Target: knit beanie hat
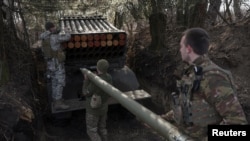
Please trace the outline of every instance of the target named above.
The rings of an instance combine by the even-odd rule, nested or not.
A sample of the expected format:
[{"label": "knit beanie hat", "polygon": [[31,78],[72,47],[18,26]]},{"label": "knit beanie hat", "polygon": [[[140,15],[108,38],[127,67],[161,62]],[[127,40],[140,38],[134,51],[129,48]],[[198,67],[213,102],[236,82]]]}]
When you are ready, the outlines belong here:
[{"label": "knit beanie hat", "polygon": [[55,27],[55,25],[51,22],[47,22],[45,25],[45,29],[48,30],[51,28]]},{"label": "knit beanie hat", "polygon": [[106,73],[109,67],[109,65],[108,61],[104,59],[100,59],[97,63],[97,69],[103,73]]}]

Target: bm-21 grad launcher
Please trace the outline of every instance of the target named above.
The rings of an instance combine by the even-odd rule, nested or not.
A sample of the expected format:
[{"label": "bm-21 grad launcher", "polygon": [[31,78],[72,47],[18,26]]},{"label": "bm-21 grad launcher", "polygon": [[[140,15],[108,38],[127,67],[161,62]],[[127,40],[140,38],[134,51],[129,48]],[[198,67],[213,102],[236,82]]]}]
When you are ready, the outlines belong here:
[{"label": "bm-21 grad launcher", "polygon": [[[66,84],[64,88],[63,95],[66,104],[70,105],[70,109],[66,110],[55,110],[52,106],[52,113],[57,113],[85,109],[85,101],[79,101],[79,97],[82,91],[82,86],[84,82],[83,74],[81,73],[80,68],[86,68],[92,71],[96,71],[96,64],[99,59],[104,59],[108,60],[110,64],[109,71],[113,79],[113,86],[123,92],[131,98],[137,100],[148,98],[151,96],[147,92],[139,88],[139,84],[135,75],[133,71],[126,65],[127,39],[127,35],[125,31],[118,29],[107,21],[104,17],[100,16],[65,16],[59,19],[59,24],[62,31],[66,28],[70,29],[71,37],[70,41],[63,43],[64,49],[66,56],[65,64],[66,76]],[[111,99],[108,104],[113,104],[117,103],[116,99]],[[50,98],[51,96],[50,91],[48,91]],[[53,101],[51,101],[51,105],[53,105]]]}]

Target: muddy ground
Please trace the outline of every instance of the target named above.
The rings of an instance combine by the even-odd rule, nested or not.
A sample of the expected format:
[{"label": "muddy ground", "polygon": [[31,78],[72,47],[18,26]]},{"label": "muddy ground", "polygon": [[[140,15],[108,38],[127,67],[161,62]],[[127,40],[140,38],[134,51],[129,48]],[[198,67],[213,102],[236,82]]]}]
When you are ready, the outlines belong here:
[{"label": "muddy ground", "polygon": [[[169,29],[168,32],[169,36],[166,40],[168,47],[158,51],[151,51],[147,48],[150,44],[151,39],[150,36],[149,28],[146,28],[135,35],[135,42],[128,52],[128,66],[133,69],[137,76],[142,88],[152,95],[153,98],[140,102],[145,106],[157,114],[165,113],[169,110],[168,97],[171,92],[175,90],[174,86],[176,77],[172,74],[178,73],[178,68],[182,65],[179,52],[179,42],[183,29]],[[8,126],[13,127],[14,131],[4,130],[8,128],[1,128],[1,139],[5,139],[14,132],[15,139],[19,141],[31,141],[38,136],[35,141],[88,141],[85,126],[85,111],[83,110],[71,112],[71,119],[56,120],[46,113],[48,109],[40,109],[45,105],[43,105],[37,101],[43,99],[47,96],[37,96],[33,93],[38,93],[42,90],[38,88],[30,88],[26,86],[18,86],[12,84],[11,88],[7,89],[5,94],[11,96],[11,98],[5,97],[6,101],[19,101],[12,107],[17,107],[25,103],[31,103],[31,105],[25,105],[32,109],[35,117],[30,121],[24,118],[19,119],[11,118],[7,120],[13,121],[13,125]],[[250,123],[250,97],[249,93],[250,89],[250,58],[249,54],[250,50],[250,20],[246,20],[238,23],[232,26],[216,26],[208,29],[211,37],[211,46],[209,55],[212,60],[224,68],[229,69],[232,71],[237,87],[239,99],[245,111],[248,120]],[[111,105],[108,113],[109,117],[107,123],[110,141],[163,141],[164,139],[152,130],[146,127],[140,122],[133,115],[120,105]],[[6,115],[6,117],[15,117],[16,113],[11,113],[10,115]],[[39,83],[32,86],[39,86]],[[13,96],[19,95],[14,99]],[[7,107],[11,110],[13,108]]]}]

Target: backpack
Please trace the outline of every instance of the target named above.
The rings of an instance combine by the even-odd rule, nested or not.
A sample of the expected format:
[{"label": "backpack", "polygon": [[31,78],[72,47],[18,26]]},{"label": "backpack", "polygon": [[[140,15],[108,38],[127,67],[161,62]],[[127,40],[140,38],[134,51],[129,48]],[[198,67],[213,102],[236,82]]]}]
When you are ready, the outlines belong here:
[{"label": "backpack", "polygon": [[100,95],[94,94],[93,94],[91,98],[90,104],[91,108],[100,108],[102,105],[102,99]]}]

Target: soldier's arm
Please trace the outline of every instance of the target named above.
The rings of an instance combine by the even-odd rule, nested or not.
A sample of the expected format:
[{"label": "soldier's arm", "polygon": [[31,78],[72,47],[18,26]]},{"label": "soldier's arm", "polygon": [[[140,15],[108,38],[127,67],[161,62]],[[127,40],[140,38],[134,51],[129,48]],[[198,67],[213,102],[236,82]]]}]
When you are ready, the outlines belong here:
[{"label": "soldier's arm", "polygon": [[88,89],[91,96],[95,93],[99,93],[100,89],[100,88],[96,86],[93,82],[90,82],[88,86]]},{"label": "soldier's arm", "polygon": [[40,40],[44,40],[45,39],[50,37],[48,36],[52,33],[50,31],[46,31],[44,32],[41,34],[40,34],[39,38]]},{"label": "soldier's arm", "polygon": [[82,90],[82,96],[88,96],[89,95],[88,90],[89,80],[85,79],[83,83]]},{"label": "soldier's arm", "polygon": [[58,38],[59,42],[63,42],[68,41],[70,40],[71,36],[70,32],[68,28],[66,28],[66,29],[60,32]]},{"label": "soldier's arm", "polygon": [[223,77],[218,74],[211,74],[207,76],[202,85],[205,87],[204,93],[206,98],[208,102],[214,106],[216,110],[222,118],[222,120],[219,124],[247,124],[246,118],[244,112],[240,103],[238,99],[234,94],[233,88],[231,87],[231,83],[228,81]]},{"label": "soldier's arm", "polygon": [[59,42],[62,42],[69,41],[71,37],[71,34],[67,33],[63,34],[59,34],[58,39]]}]

